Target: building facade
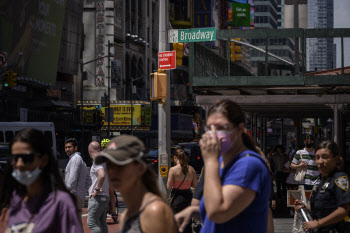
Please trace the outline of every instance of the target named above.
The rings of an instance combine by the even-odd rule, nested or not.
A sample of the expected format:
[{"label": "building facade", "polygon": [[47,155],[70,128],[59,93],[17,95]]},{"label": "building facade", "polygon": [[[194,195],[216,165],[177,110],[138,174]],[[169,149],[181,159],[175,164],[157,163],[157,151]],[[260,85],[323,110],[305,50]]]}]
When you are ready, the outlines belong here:
[{"label": "building facade", "polygon": [[[323,70],[332,69],[336,67],[336,63],[334,61],[334,57],[335,55],[333,47],[334,45],[334,38],[312,38],[307,40],[308,45],[307,56],[307,71],[318,71]],[[334,0],[308,0],[308,28],[334,28]]]}]

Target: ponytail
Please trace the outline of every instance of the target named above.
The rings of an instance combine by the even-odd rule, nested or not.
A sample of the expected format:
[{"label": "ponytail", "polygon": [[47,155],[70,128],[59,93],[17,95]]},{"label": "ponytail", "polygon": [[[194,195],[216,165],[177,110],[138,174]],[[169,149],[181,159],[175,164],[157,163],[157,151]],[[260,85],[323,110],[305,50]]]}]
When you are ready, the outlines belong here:
[{"label": "ponytail", "polygon": [[261,154],[257,151],[255,143],[251,140],[251,139],[246,133],[242,133],[242,140],[244,145],[249,149],[259,154]]}]

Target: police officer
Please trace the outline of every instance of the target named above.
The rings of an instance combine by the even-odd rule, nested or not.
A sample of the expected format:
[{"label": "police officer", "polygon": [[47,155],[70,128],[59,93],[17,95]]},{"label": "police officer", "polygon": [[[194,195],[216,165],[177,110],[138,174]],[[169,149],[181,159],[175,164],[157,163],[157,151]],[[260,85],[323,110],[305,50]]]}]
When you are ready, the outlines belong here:
[{"label": "police officer", "polygon": [[[340,159],[338,145],[332,141],[324,141],[316,147],[316,163],[321,175],[321,180],[318,186],[314,186],[312,194],[310,198],[310,209],[313,220],[308,222],[303,222],[303,227],[306,232],[316,229],[312,232],[323,233],[328,232],[335,233],[346,232],[344,219],[348,214],[350,198],[349,183],[349,178],[347,174],[343,172],[339,172],[337,168],[339,165]],[[298,210],[303,207],[305,207],[304,203],[298,200],[295,209]]]}]

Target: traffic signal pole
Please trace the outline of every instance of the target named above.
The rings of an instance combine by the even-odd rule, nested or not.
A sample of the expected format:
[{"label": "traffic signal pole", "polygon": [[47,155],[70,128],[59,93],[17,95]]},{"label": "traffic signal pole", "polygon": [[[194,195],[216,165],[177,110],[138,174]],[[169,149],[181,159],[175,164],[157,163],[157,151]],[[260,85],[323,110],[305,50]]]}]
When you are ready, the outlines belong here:
[{"label": "traffic signal pole", "polygon": [[[170,73],[168,73],[167,85],[168,91],[167,98],[165,99],[165,103],[161,101],[158,102],[158,162],[158,182],[161,192],[165,193],[167,192],[166,187],[167,177],[162,177],[160,173],[160,160],[161,162],[160,154],[168,154],[168,161],[170,161],[170,103],[171,105],[170,96]],[[169,23],[168,16],[168,0],[159,1],[159,52],[166,51],[167,49],[167,37],[168,21]]]}]

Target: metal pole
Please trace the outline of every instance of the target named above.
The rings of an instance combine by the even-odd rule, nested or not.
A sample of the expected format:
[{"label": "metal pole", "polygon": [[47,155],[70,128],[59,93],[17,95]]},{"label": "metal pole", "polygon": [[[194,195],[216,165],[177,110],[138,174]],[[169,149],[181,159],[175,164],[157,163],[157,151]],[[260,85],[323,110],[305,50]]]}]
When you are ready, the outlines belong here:
[{"label": "metal pole", "polygon": [[[166,102],[164,106],[160,101],[158,104],[158,161],[160,161],[160,154],[167,154],[167,134],[167,107],[170,112],[170,93],[168,92],[168,97],[166,98]],[[168,8],[168,0],[159,1],[159,52],[166,51],[167,43],[166,38],[168,19],[167,20]],[[161,192],[165,193],[167,192],[165,184],[167,177],[161,177],[160,170],[160,162],[158,162],[158,184]],[[170,86],[170,78],[168,75],[168,91]],[[166,73],[169,74],[169,72]]]},{"label": "metal pole", "polygon": [[108,101],[107,107],[108,105],[108,118],[107,116],[108,121],[107,138],[110,138],[110,52],[111,44],[109,40],[108,43],[108,75],[107,79],[108,85],[107,84],[108,92],[108,98],[107,103]]},{"label": "metal pole", "polygon": [[[300,68],[299,63],[299,38],[297,37],[295,37],[295,75],[298,75],[299,73]],[[296,0],[294,2],[294,28],[299,28],[299,18],[298,5],[298,1]]]},{"label": "metal pole", "polygon": [[133,80],[131,77],[131,135],[133,135]]},{"label": "metal pole", "polygon": [[84,141],[84,126],[83,109],[83,68],[84,64],[82,62],[80,68],[81,73],[80,71],[81,75],[80,73],[81,79],[81,88],[80,86],[81,90],[80,89],[81,96],[81,146],[80,151],[83,152],[82,149],[83,151]]}]

